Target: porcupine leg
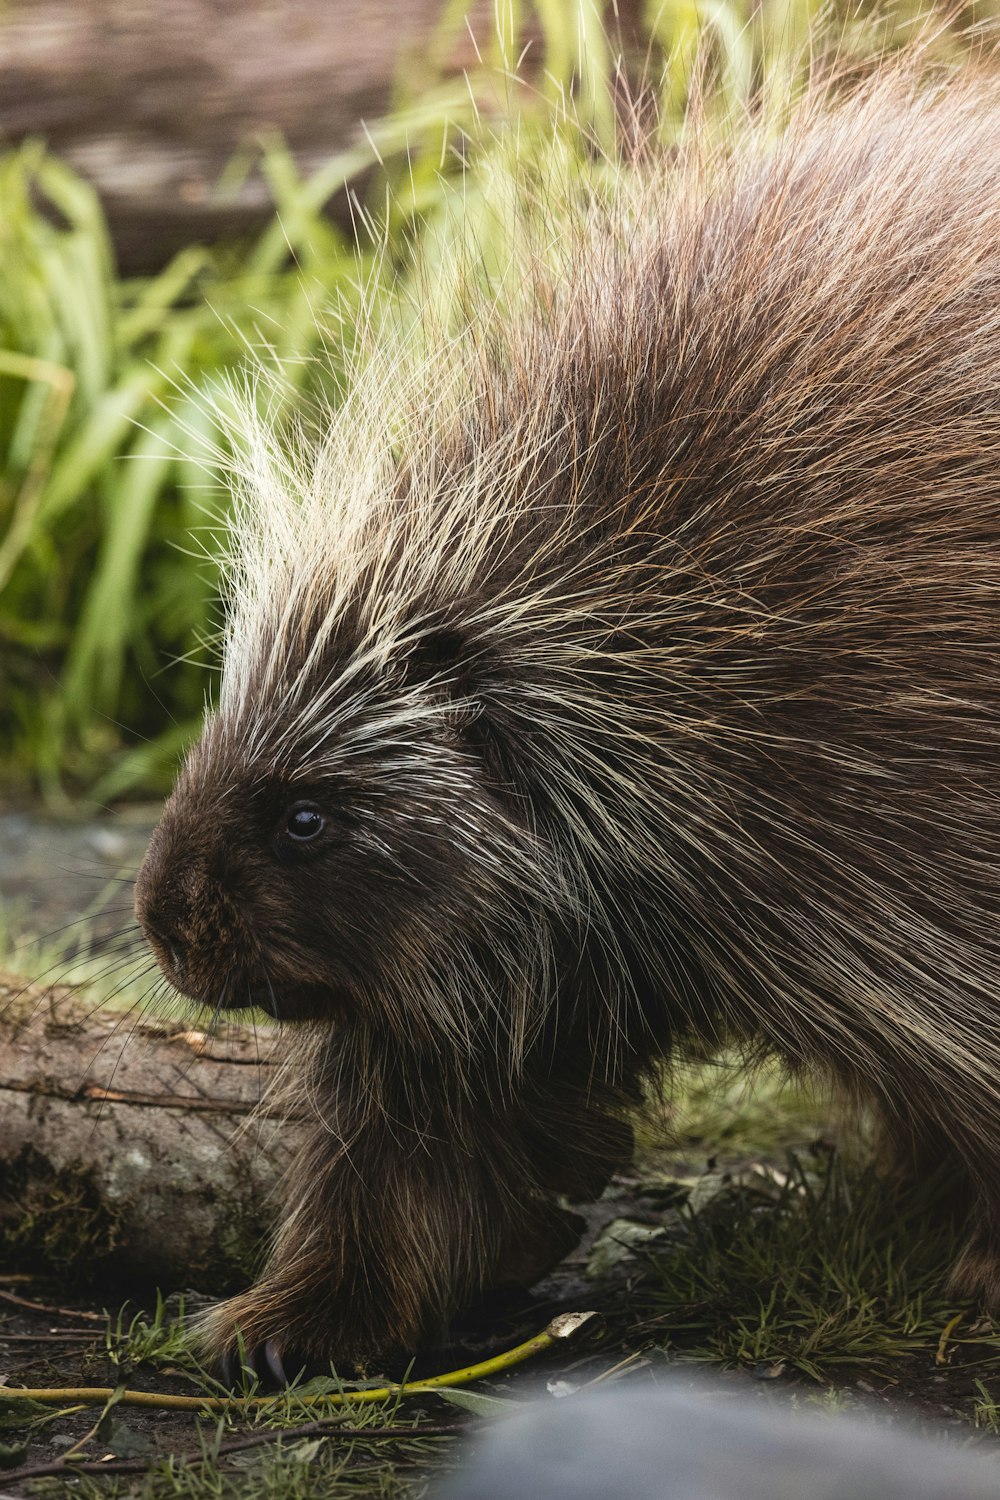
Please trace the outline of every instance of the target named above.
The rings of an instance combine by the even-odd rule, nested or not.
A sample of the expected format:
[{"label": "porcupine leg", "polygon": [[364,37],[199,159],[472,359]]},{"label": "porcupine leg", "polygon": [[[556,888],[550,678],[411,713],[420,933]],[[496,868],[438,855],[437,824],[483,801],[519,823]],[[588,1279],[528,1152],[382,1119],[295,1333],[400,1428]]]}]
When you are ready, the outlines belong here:
[{"label": "porcupine leg", "polygon": [[944,1193],[942,1206],[951,1210],[957,1221],[964,1226],[966,1238],[952,1266],[948,1281],[949,1291],[958,1296],[978,1299],[993,1310],[1000,1309],[1000,1177],[993,1162],[976,1159],[970,1162],[965,1173]]},{"label": "porcupine leg", "polygon": [[942,1185],[941,1205],[962,1218],[969,1213],[975,1196],[973,1183],[953,1142],[937,1122],[914,1115],[912,1106],[901,1100],[881,1101],[877,1109],[876,1162],[885,1174],[899,1182],[917,1184],[939,1179]]},{"label": "porcupine leg", "polygon": [[431,1110],[442,1094],[425,1095],[419,1119],[408,1127],[401,1121],[402,1099],[391,1113],[379,1108],[350,1132],[351,1146],[318,1127],[287,1176],[295,1191],[261,1279],[250,1290],[213,1310],[204,1326],[205,1341],[231,1383],[238,1377],[237,1340],[241,1339],[252,1366],[265,1381],[280,1383],[303,1367],[333,1362],[344,1376],[440,1339],[452,1314],[489,1287],[531,1284],[574,1245],[580,1226],[553,1198],[558,1191],[574,1197],[591,1196],[630,1152],[630,1132],[592,1099],[548,1085],[540,1119],[537,1097],[491,1108],[489,1100],[435,1121]]},{"label": "porcupine leg", "polygon": [[915,1183],[935,1182],[937,1189],[934,1202],[936,1217],[948,1217],[966,1236],[949,1275],[948,1288],[959,1297],[981,1298],[990,1307],[1000,1306],[1000,1176],[992,1162],[983,1160],[981,1140],[959,1141],[939,1121],[913,1117],[912,1106],[899,1103],[881,1109],[878,1159],[888,1164],[898,1178]]},{"label": "porcupine leg", "polygon": [[[615,1171],[628,1165],[634,1153],[633,1129],[622,1113],[634,1100],[625,1101],[617,1091],[602,1092],[593,1088],[577,1094],[533,1099],[530,1107],[522,1110],[521,1146],[528,1164],[527,1176],[540,1193],[558,1195],[573,1204],[591,1202],[601,1194]],[[533,1241],[526,1240],[523,1226],[515,1223],[511,1236],[502,1246],[490,1280],[491,1287],[529,1286],[553,1268],[576,1244],[586,1223],[579,1216],[550,1208],[544,1233]]]}]

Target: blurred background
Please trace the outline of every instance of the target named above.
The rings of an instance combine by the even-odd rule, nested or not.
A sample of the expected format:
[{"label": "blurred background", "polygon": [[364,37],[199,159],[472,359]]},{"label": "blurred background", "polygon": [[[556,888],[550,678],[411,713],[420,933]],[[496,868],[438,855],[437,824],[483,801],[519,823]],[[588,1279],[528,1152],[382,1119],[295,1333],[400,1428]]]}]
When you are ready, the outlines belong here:
[{"label": "blurred background", "polygon": [[[660,129],[669,136],[683,114],[698,46],[710,60],[709,89],[724,109],[753,110],[774,87],[793,88],[810,47],[858,64],[900,44],[932,16],[935,53],[945,64],[971,46],[1000,9],[1000,0],[936,13],[920,3],[820,9],[810,0],[550,0],[472,7],[452,0],[0,0],[0,809],[41,803],[56,812],[160,795],[212,692],[218,609],[214,557],[226,502],[224,459],[208,408],[224,376],[256,357],[280,370],[288,403],[336,395],[340,350],[351,342],[362,282],[376,302],[426,266],[457,183],[470,202],[502,130],[516,120],[524,153],[547,141],[566,102],[588,129],[569,138],[581,158],[612,139],[623,101],[645,79],[658,103]],[[485,217],[480,237],[504,231]]]}]

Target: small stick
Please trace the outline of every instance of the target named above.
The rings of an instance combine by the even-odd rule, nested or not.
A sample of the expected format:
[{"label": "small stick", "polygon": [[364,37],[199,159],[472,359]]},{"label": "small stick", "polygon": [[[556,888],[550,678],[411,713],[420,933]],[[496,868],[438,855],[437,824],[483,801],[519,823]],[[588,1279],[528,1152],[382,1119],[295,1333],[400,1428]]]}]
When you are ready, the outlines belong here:
[{"label": "small stick", "polygon": [[106,1314],[82,1310],[65,1308],[46,1304],[24,1298],[10,1292],[0,1291],[0,1300],[21,1308],[53,1315],[65,1316],[100,1322],[105,1321]]},{"label": "small stick", "polygon": [[0,1344],[13,1343],[41,1343],[85,1340],[92,1341],[95,1336],[95,1331],[88,1329],[50,1330],[40,1333],[10,1333],[0,1330]]},{"label": "small stick", "polygon": [[945,1325],[940,1336],[935,1356],[935,1365],[941,1365],[948,1363],[950,1357],[947,1352],[948,1342],[965,1315],[964,1311],[959,1311]]}]

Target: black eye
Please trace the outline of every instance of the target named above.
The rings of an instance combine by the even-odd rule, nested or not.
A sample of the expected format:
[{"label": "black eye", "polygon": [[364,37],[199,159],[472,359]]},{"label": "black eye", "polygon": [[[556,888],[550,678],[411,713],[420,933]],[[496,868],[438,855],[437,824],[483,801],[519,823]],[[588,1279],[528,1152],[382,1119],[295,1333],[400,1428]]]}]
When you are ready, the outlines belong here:
[{"label": "black eye", "polygon": [[322,812],[315,804],[304,802],[293,805],[289,810],[286,817],[285,830],[290,837],[297,842],[306,842],[316,839],[323,831],[326,825],[326,820]]}]

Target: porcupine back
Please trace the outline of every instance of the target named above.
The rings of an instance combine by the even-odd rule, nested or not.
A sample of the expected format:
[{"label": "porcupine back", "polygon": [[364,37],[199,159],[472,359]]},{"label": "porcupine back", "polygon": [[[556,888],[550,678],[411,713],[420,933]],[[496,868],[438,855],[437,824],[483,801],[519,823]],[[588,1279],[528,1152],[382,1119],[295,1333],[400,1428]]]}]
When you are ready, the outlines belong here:
[{"label": "porcupine back", "polygon": [[[408,861],[412,907],[380,918],[371,890],[327,945],[332,966],[366,934],[333,1042],[318,1040],[298,1085],[337,1114],[307,1154],[266,1279],[217,1323],[329,1350],[405,1345],[485,1282],[519,1234],[514,1203],[605,1179],[622,1147],[606,1123],[683,1034],[746,1037],[873,1099],[898,1149],[923,1164],[956,1158],[982,1211],[958,1281],[992,1289],[1000,1229],[998,964],[1000,835],[1000,103],[987,76],[922,86],[905,63],[837,102],[817,87],[780,136],[748,127],[718,148],[693,126],[677,151],[622,168],[615,189],[525,216],[526,260],[453,334],[412,356],[394,342],[355,381],[318,455],[298,457],[249,420],[230,571],[232,604],[219,713],[186,773],[196,789],[233,758],[335,777],[364,762],[370,787],[408,786],[392,833],[372,814],[373,857]],[[417,880],[429,838],[455,858],[454,882],[428,861],[430,895]],[[380,1226],[405,1199],[412,1236],[386,1250]],[[376,1244],[387,1313],[370,1285]],[[341,1229],[311,1229],[326,1201]],[[426,1140],[463,1145],[432,1162]]]},{"label": "porcupine back", "polygon": [[[603,912],[621,871],[660,892],[734,1022],[767,1023],[794,1053],[843,1036],[842,991],[864,992],[871,1008],[855,1057],[878,1079],[882,1038],[922,1059],[930,1035],[960,1073],[981,1068],[993,993],[1000,821],[991,775],[997,765],[1000,500],[1000,115],[989,80],[921,90],[904,69],[877,80],[839,106],[809,98],[780,140],[749,131],[719,151],[693,138],[667,164],[647,165],[561,228],[555,278],[536,261],[530,312],[519,287],[514,317],[490,303],[482,326],[425,354],[418,366],[362,376],[314,469],[277,473],[266,433],[236,541],[235,603],[221,710],[245,720],[247,703],[291,745],[323,735],[325,701],[301,701],[287,677],[275,702],[261,653],[305,620],[355,632],[387,656],[416,619],[451,622],[504,664],[499,696],[537,778],[567,881]],[[611,926],[628,928],[628,912],[614,908]]]}]

